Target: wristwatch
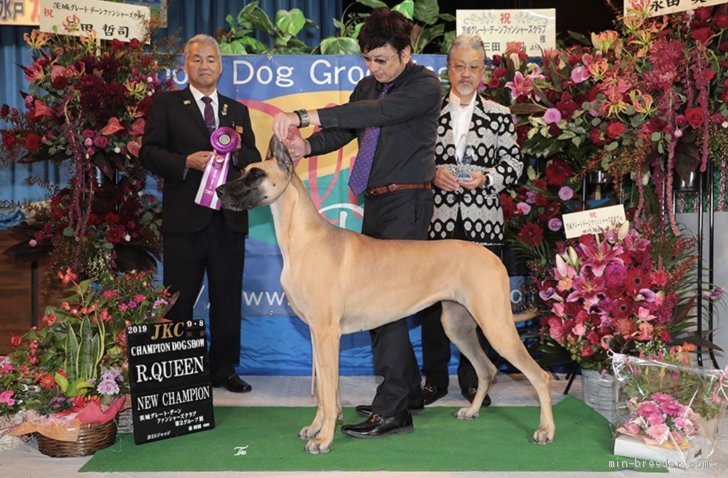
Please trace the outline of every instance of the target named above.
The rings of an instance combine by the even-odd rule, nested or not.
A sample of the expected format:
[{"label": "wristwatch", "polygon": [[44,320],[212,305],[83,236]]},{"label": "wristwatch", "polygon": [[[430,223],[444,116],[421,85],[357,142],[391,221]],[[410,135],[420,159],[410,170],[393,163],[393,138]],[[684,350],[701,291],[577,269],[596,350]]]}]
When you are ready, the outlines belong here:
[{"label": "wristwatch", "polygon": [[308,111],[304,109],[300,109],[293,112],[298,116],[299,123],[298,127],[300,128],[304,128],[310,125],[310,119],[308,113]]}]

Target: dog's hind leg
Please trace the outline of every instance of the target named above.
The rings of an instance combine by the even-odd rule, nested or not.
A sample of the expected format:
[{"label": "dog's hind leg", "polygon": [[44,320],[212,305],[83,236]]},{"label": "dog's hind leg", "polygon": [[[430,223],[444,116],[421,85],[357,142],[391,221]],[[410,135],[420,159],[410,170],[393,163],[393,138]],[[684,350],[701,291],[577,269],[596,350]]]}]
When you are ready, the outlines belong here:
[{"label": "dog's hind leg", "polygon": [[463,355],[469,359],[478,377],[478,389],[471,405],[460,409],[457,413],[458,419],[473,419],[478,417],[481,405],[496,374],[497,370],[482,349],[477,336],[477,326],[470,314],[461,304],[450,301],[443,301],[441,320],[445,333],[458,348]]},{"label": "dog's hind leg", "polygon": [[550,375],[540,367],[530,355],[522,342],[515,326],[510,308],[510,302],[506,299],[488,303],[476,302],[473,307],[474,317],[486,318],[479,321],[479,324],[485,335],[495,350],[505,359],[524,374],[536,391],[540,402],[540,425],[533,435],[533,441],[542,445],[553,441],[555,430],[551,404]]},{"label": "dog's hind leg", "polygon": [[325,453],[329,452],[333,444],[336,423],[339,413],[337,396],[339,392],[338,380],[339,376],[339,356],[340,334],[337,327],[329,326],[333,324],[338,324],[338,320],[319,324],[316,328],[311,328],[316,359],[316,367],[318,378],[317,384],[318,404],[317,414],[311,427],[318,427],[318,433],[308,441],[305,447],[305,451],[312,454]]}]

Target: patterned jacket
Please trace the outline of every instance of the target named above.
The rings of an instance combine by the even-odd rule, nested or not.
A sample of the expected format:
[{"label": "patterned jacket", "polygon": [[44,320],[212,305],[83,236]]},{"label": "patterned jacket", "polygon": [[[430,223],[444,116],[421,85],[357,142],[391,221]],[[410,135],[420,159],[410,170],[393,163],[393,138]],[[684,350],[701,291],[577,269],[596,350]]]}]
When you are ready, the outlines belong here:
[{"label": "patterned jacket", "polygon": [[[435,209],[429,232],[430,239],[446,239],[451,237],[459,210],[463,220],[465,232],[468,240],[483,245],[499,245],[503,243],[504,219],[498,194],[507,187],[516,183],[522,173],[523,165],[516,139],[515,127],[509,108],[485,99],[478,94],[467,136],[467,144],[475,150],[475,158],[469,170],[489,173],[490,179],[489,185],[472,191],[461,188],[460,192],[449,192],[433,187]],[[451,119],[449,94],[446,93],[438,123],[435,161],[437,168],[447,168],[456,175],[456,148]]]}]

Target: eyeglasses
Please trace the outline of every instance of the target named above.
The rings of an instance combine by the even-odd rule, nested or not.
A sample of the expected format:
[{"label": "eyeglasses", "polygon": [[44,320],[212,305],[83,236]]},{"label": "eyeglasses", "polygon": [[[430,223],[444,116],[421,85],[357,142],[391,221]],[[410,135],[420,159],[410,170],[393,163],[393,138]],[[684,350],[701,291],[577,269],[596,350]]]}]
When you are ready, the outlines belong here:
[{"label": "eyeglasses", "polygon": [[477,73],[484,69],[484,65],[475,65],[457,64],[449,63],[448,65],[454,69],[458,73],[462,73],[468,70],[472,71],[473,73]]},{"label": "eyeglasses", "polygon": [[366,55],[362,55],[362,57],[365,63],[369,63],[373,62],[377,64],[378,65],[382,66],[388,63],[396,54],[393,54],[388,57],[380,57],[372,58]]}]

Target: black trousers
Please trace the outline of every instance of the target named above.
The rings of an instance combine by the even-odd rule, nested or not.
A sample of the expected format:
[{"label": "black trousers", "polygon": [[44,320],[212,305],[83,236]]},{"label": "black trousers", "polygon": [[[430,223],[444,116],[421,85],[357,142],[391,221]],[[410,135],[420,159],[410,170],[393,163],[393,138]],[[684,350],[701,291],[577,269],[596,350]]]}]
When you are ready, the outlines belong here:
[{"label": "black trousers", "polygon": [[[445,333],[440,319],[441,313],[441,304],[439,302],[417,314],[421,317],[422,337],[423,372],[427,383],[446,390],[449,384],[448,364],[451,356],[450,341]],[[477,386],[478,380],[474,368],[470,362],[464,355],[460,355],[457,373],[460,388],[464,395],[469,387]],[[496,360],[497,356],[479,327],[477,331],[480,343],[483,349],[492,360]],[[466,240],[462,218],[458,216],[455,229],[451,238],[456,239]],[[490,251],[502,258],[502,246],[486,246]],[[487,287],[487,278],[483,276],[483,287]]]},{"label": "black trousers", "polygon": [[[370,331],[375,369],[384,379],[378,387],[372,403],[373,412],[387,418],[407,411],[410,401],[420,400],[422,396],[421,377],[413,348],[410,341],[406,317]],[[365,205],[362,233],[368,236],[384,239],[408,239],[427,240],[427,233],[433,210],[432,194],[430,190],[403,190],[372,198],[366,198]]]},{"label": "black trousers", "polygon": [[233,374],[240,358],[242,284],[244,257],[245,234],[233,231],[228,227],[222,213],[214,213],[211,223],[202,231],[191,233],[164,235],[164,282],[171,290],[180,292],[179,299],[168,314],[168,318],[175,321],[185,321],[193,319],[193,308],[199,294],[204,275],[207,272],[208,285],[210,338],[209,342],[210,374],[212,380],[221,380]]}]

